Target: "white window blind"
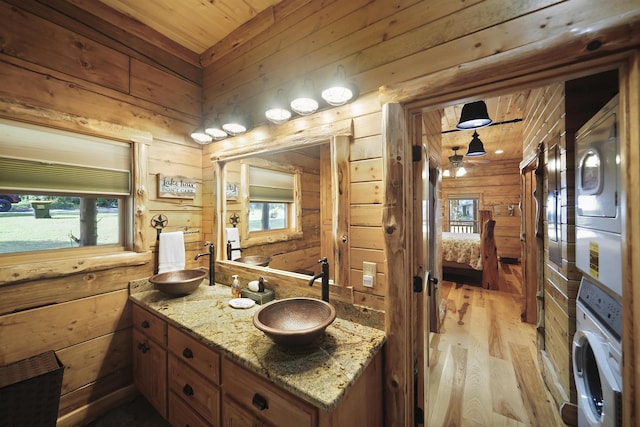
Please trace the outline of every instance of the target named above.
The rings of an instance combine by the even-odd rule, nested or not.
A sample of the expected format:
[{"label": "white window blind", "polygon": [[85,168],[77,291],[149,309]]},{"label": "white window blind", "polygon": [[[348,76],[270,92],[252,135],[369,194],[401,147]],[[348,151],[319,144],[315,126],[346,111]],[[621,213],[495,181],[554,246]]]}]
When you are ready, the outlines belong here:
[{"label": "white window blind", "polygon": [[251,201],[264,202],[280,202],[289,203],[294,202],[294,174],[250,166],[249,171],[249,197]]},{"label": "white window blind", "polygon": [[0,188],[7,190],[31,192],[60,192],[76,194],[103,195],[130,195],[131,148],[129,144],[31,125],[21,124],[0,120]]}]

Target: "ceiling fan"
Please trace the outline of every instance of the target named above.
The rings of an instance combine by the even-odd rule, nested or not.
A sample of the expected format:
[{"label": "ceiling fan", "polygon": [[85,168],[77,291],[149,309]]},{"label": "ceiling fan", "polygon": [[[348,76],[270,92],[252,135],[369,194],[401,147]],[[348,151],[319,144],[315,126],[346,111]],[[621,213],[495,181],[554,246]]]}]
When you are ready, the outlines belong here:
[{"label": "ceiling fan", "polygon": [[462,148],[458,146],[455,146],[451,148],[454,152],[453,155],[448,157],[449,161],[449,166],[443,171],[443,176],[448,177],[460,177],[466,174],[465,166],[473,166],[476,164],[484,163],[488,163],[489,159],[467,158],[461,155],[456,152]]}]

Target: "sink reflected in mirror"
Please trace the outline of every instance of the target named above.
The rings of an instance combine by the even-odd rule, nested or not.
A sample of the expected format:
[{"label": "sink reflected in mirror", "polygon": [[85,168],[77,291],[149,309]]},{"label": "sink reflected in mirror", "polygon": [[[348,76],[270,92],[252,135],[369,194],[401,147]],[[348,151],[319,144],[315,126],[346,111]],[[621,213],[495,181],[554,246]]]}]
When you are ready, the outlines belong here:
[{"label": "sink reflected in mirror", "polygon": [[255,313],[253,320],[254,325],[277,344],[286,347],[300,347],[309,345],[325,333],[325,329],[336,319],[336,309],[330,304],[321,300],[310,298],[297,297],[277,300],[264,306]]},{"label": "sink reflected in mirror", "polygon": [[271,257],[265,256],[260,256],[256,255],[254,256],[245,256],[235,259],[234,261],[248,264],[256,266],[260,266],[264,267],[268,266],[271,261]]},{"label": "sink reflected in mirror", "polygon": [[207,275],[207,270],[201,269],[184,269],[180,270],[172,271],[157,274],[149,278],[149,282],[154,283],[155,288],[164,293],[175,296],[181,296],[190,294],[194,292],[202,282]]}]

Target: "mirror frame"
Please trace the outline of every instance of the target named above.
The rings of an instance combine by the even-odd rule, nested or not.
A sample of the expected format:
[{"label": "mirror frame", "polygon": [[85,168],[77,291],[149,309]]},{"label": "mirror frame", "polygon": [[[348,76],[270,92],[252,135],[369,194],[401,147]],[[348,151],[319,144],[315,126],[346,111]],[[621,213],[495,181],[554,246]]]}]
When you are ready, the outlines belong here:
[{"label": "mirror frame", "polygon": [[[218,178],[215,184],[217,196],[215,209],[218,220],[215,227],[216,243],[219,248],[226,248],[224,236],[225,225],[224,216],[226,210],[225,189],[226,181],[223,177],[224,164],[230,161],[246,159],[261,154],[282,152],[328,143],[330,143],[332,184],[332,198],[335,202],[332,206],[332,226],[331,237],[333,249],[332,254],[333,260],[329,260],[334,272],[334,283],[345,287],[349,280],[348,210],[348,191],[349,179],[344,179],[349,169],[342,164],[349,159],[350,142],[353,137],[353,119],[347,119],[324,124],[318,119],[315,127],[310,121],[304,124],[309,126],[302,130],[295,128],[301,125],[294,120],[276,128],[266,125],[255,128],[249,133],[217,142],[212,152],[211,159],[218,169]],[[229,267],[251,274],[263,274],[266,268],[226,260],[220,254],[226,255],[225,251],[218,251],[216,262],[223,266],[223,270]],[[299,274],[280,270],[271,270],[302,282]]]}]

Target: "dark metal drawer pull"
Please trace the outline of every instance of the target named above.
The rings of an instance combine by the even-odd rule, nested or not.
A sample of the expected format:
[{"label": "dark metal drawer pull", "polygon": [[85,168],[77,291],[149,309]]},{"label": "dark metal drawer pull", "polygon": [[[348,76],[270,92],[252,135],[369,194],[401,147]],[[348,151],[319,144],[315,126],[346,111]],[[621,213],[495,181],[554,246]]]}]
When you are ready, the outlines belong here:
[{"label": "dark metal drawer pull", "polygon": [[139,342],[137,348],[143,352],[144,353],[145,353],[150,350],[150,348],[147,343],[143,342]]},{"label": "dark metal drawer pull", "polygon": [[255,407],[261,411],[268,409],[268,403],[266,398],[257,393],[255,393],[252,399],[252,403]]},{"label": "dark metal drawer pull", "polygon": [[185,358],[190,359],[194,357],[193,354],[192,350],[188,348],[185,348],[182,353],[182,354]]},{"label": "dark metal drawer pull", "polygon": [[145,328],[146,329],[150,327],[149,321],[145,320],[141,323],[142,328]]},{"label": "dark metal drawer pull", "polygon": [[193,396],[194,392],[193,388],[188,384],[185,384],[183,388],[183,393],[187,396]]}]

